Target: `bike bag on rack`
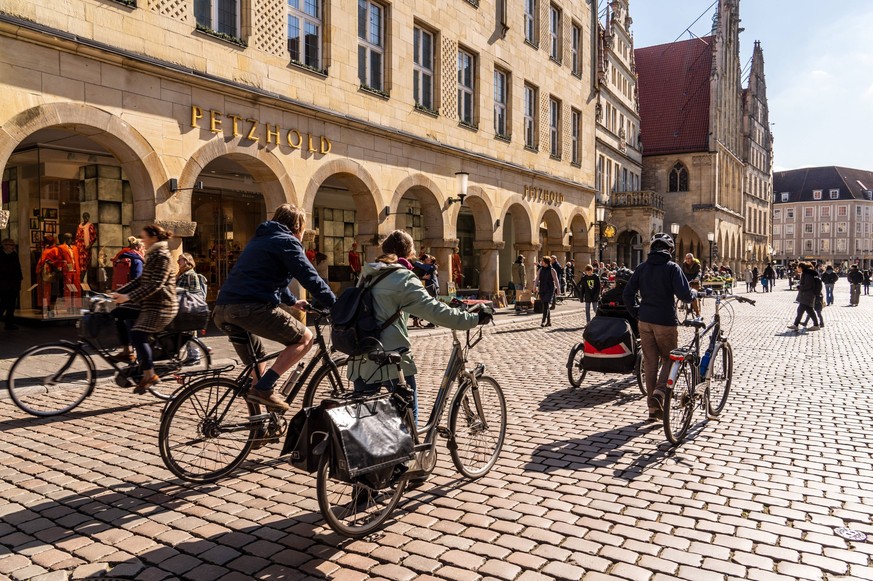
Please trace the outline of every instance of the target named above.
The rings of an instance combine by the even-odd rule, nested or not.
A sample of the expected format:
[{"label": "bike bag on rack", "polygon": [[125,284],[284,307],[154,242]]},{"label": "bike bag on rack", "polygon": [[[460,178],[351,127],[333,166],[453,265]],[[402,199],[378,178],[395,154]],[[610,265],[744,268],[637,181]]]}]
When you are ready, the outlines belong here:
[{"label": "bike bag on rack", "polygon": [[626,319],[615,317],[595,316],[586,327],[583,334],[584,346],[584,356],[582,362],[582,368],[588,371],[611,373],[628,373],[633,371],[636,363],[636,343],[633,331],[630,324]]}]

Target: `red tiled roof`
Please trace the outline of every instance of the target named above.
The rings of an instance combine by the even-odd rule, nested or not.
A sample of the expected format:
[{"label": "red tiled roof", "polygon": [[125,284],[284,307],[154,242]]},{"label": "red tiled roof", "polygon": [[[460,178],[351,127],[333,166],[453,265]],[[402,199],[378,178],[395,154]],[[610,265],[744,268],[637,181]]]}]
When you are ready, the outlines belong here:
[{"label": "red tiled roof", "polygon": [[713,37],[706,37],[637,49],[635,55],[640,104],[641,128],[644,156],[697,151],[706,151],[708,147],[710,112],[710,80],[712,65]]}]

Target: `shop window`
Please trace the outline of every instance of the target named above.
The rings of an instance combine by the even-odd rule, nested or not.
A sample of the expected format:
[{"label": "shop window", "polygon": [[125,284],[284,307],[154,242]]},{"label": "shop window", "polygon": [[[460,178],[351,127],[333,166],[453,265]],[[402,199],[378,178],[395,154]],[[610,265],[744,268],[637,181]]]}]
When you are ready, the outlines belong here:
[{"label": "shop window", "polygon": [[194,6],[195,18],[197,25],[208,30],[225,35],[237,40],[241,35],[240,12],[240,0],[194,0]]},{"label": "shop window", "polygon": [[499,137],[508,138],[509,134],[508,127],[509,127],[508,112],[510,77],[509,73],[495,67],[494,74],[494,127],[495,135]]},{"label": "shop window", "polygon": [[461,123],[471,127],[475,127],[475,75],[476,57],[472,54],[460,48],[458,54],[458,114]]},{"label": "shop window", "polygon": [[550,155],[554,158],[561,158],[561,102],[551,97],[549,101],[550,121]]},{"label": "shop window", "polygon": [[435,110],[433,85],[434,73],[434,34],[424,28],[415,26],[413,36],[414,63],[413,70],[413,93],[416,106],[431,111]]},{"label": "shop window", "polygon": [[669,178],[669,186],[668,191],[673,192],[688,191],[688,171],[685,165],[678,161],[671,170]]},{"label": "shop window", "polygon": [[321,0],[288,0],[287,4],[288,36],[288,50],[291,61],[319,71],[323,68],[321,56],[322,36],[322,11]]},{"label": "shop window", "polygon": [[369,0],[358,0],[358,74],[361,87],[381,92],[385,92],[384,73],[385,45],[385,9],[383,5]]},{"label": "shop window", "polygon": [[537,112],[538,92],[535,87],[526,84],[524,88],[524,124],[525,146],[530,149],[537,149]]},{"label": "shop window", "polygon": [[535,46],[537,42],[537,16],[538,12],[537,5],[537,0],[524,0],[524,29],[525,41]]}]

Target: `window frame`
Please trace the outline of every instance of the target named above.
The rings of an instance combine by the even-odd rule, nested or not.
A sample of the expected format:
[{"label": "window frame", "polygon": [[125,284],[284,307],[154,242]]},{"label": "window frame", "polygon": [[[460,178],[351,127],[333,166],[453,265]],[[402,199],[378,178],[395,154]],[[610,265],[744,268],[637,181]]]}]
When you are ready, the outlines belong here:
[{"label": "window frame", "polygon": [[814,224],[812,223],[807,223],[803,224],[804,229],[803,232],[805,234],[814,234]]},{"label": "window frame", "polygon": [[668,178],[668,192],[671,193],[688,192],[689,190],[690,175],[686,165],[680,161],[677,161],[671,168]]},{"label": "window frame", "polygon": [[820,208],[820,218],[825,219],[825,218],[829,219],[831,217],[830,206],[824,206]]},{"label": "window frame", "polygon": [[[493,87],[493,104],[494,126],[495,136],[499,138],[507,140],[511,139],[510,101],[511,97],[511,73],[499,67],[495,67],[493,75],[494,80]],[[502,88],[502,101],[498,99],[498,76],[503,77]],[[502,112],[503,128],[498,127],[498,120],[501,116]]]},{"label": "window frame", "polygon": [[795,221],[795,210],[794,208],[790,208],[786,210],[786,221],[793,222]]},{"label": "window frame", "polygon": [[[436,77],[436,53],[435,44],[437,40],[437,33],[415,22],[413,29],[413,98],[416,108],[435,113],[437,109],[436,102],[436,92],[434,88]],[[430,36],[430,69],[420,62],[424,53],[423,40],[425,36]],[[422,97],[422,81],[425,76],[430,76],[429,105],[424,103]]]},{"label": "window frame", "polygon": [[209,24],[204,24],[197,19],[196,0],[194,8],[195,25],[200,28],[205,32],[226,36],[228,40],[237,41],[242,41],[242,0],[234,0],[236,12],[235,17],[235,30],[234,35],[220,29],[219,20],[219,5],[221,0],[200,0],[209,4]]},{"label": "window frame", "polygon": [[525,42],[535,47],[538,47],[538,0],[524,0],[523,9],[523,21]]},{"label": "window frame", "polygon": [[581,56],[582,34],[582,28],[574,22],[571,24],[571,73],[577,77],[581,76]]},{"label": "window frame", "polygon": [[814,218],[815,216],[815,212],[813,207],[805,207],[804,209],[804,213],[803,218],[805,219],[810,218]]},{"label": "window frame", "polygon": [[550,156],[554,159],[561,159],[562,149],[561,128],[562,104],[560,100],[550,95],[549,100],[549,133],[550,137],[549,146],[549,150]]},{"label": "window frame", "polygon": [[[299,35],[298,40],[300,44],[298,55],[304,57],[295,59],[291,56],[291,63],[321,72],[325,69],[324,64],[324,0],[313,0],[317,8],[318,16],[313,16],[307,13],[304,8],[293,8],[289,1],[285,1],[286,11],[286,33],[290,32],[290,18],[297,18],[302,25],[298,28]],[[317,51],[316,64],[310,64],[307,60],[306,23],[317,25]],[[291,39],[287,33],[287,52],[292,55],[290,47]],[[298,0],[298,7],[301,3],[305,6],[307,0]]]},{"label": "window frame", "polygon": [[[459,124],[472,128],[477,128],[476,117],[477,112],[476,101],[476,86],[477,56],[471,51],[459,45],[457,53],[457,70],[458,112]],[[463,56],[469,57],[470,71],[470,86],[463,84],[461,78],[461,61]],[[462,93],[470,95],[470,106],[471,110],[469,112],[463,111],[463,106]],[[465,113],[469,113],[469,122],[465,117]]]},{"label": "window frame", "polygon": [[829,192],[829,196],[831,200],[838,200],[839,198],[840,193],[840,189],[836,188],[837,189],[830,189]]},{"label": "window frame", "polygon": [[549,10],[549,55],[552,60],[560,64],[562,60],[562,10],[556,5],[550,3]]},{"label": "window frame", "polygon": [[822,190],[818,189],[814,190],[813,191],[813,199],[816,200],[821,200],[822,198]]},{"label": "window frame", "polygon": [[539,150],[538,121],[538,113],[539,89],[534,85],[525,82],[524,87],[523,103],[524,119],[524,144],[525,148],[535,151]]},{"label": "window frame", "polygon": [[[386,76],[387,40],[386,28],[388,20],[386,16],[388,6],[375,0],[358,0],[358,6],[359,12],[362,3],[366,5],[366,9],[364,22],[366,38],[360,36],[361,23],[359,13],[357,38],[358,54],[358,79],[361,84],[361,88],[388,97],[386,88],[387,82]],[[374,44],[370,39],[370,29],[372,9],[374,6],[380,8],[379,21],[380,44]],[[374,86],[373,81],[372,55],[375,53],[380,55],[380,76],[381,86]],[[365,49],[365,68],[366,80],[361,78],[360,48]]]},{"label": "window frame", "polygon": [[781,221],[782,217],[782,213],[781,209],[774,209],[773,212],[773,217],[774,221],[777,220]]},{"label": "window frame", "polygon": [[582,112],[572,107],[570,112],[571,132],[571,164],[577,166],[581,166],[581,153],[580,146],[581,126]]},{"label": "window frame", "polygon": [[781,198],[781,202],[788,202],[790,199],[790,193],[788,192],[783,192],[780,194]]},{"label": "window frame", "polygon": [[837,207],[837,217],[843,217],[848,218],[849,215],[848,210],[848,206],[846,205],[841,205]]}]

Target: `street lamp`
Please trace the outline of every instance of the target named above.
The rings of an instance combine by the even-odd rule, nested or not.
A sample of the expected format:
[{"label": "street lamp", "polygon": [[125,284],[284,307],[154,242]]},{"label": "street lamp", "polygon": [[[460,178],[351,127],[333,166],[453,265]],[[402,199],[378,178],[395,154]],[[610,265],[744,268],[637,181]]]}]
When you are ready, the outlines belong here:
[{"label": "street lamp", "polygon": [[707,233],[707,239],[709,243],[709,268],[712,268],[713,264],[713,247],[715,239],[715,233],[711,231]]},{"label": "street lamp", "polygon": [[674,246],[677,245],[678,238],[678,234],[680,229],[680,225],[677,223],[671,223],[670,226],[670,231],[673,239],[674,245]]}]

